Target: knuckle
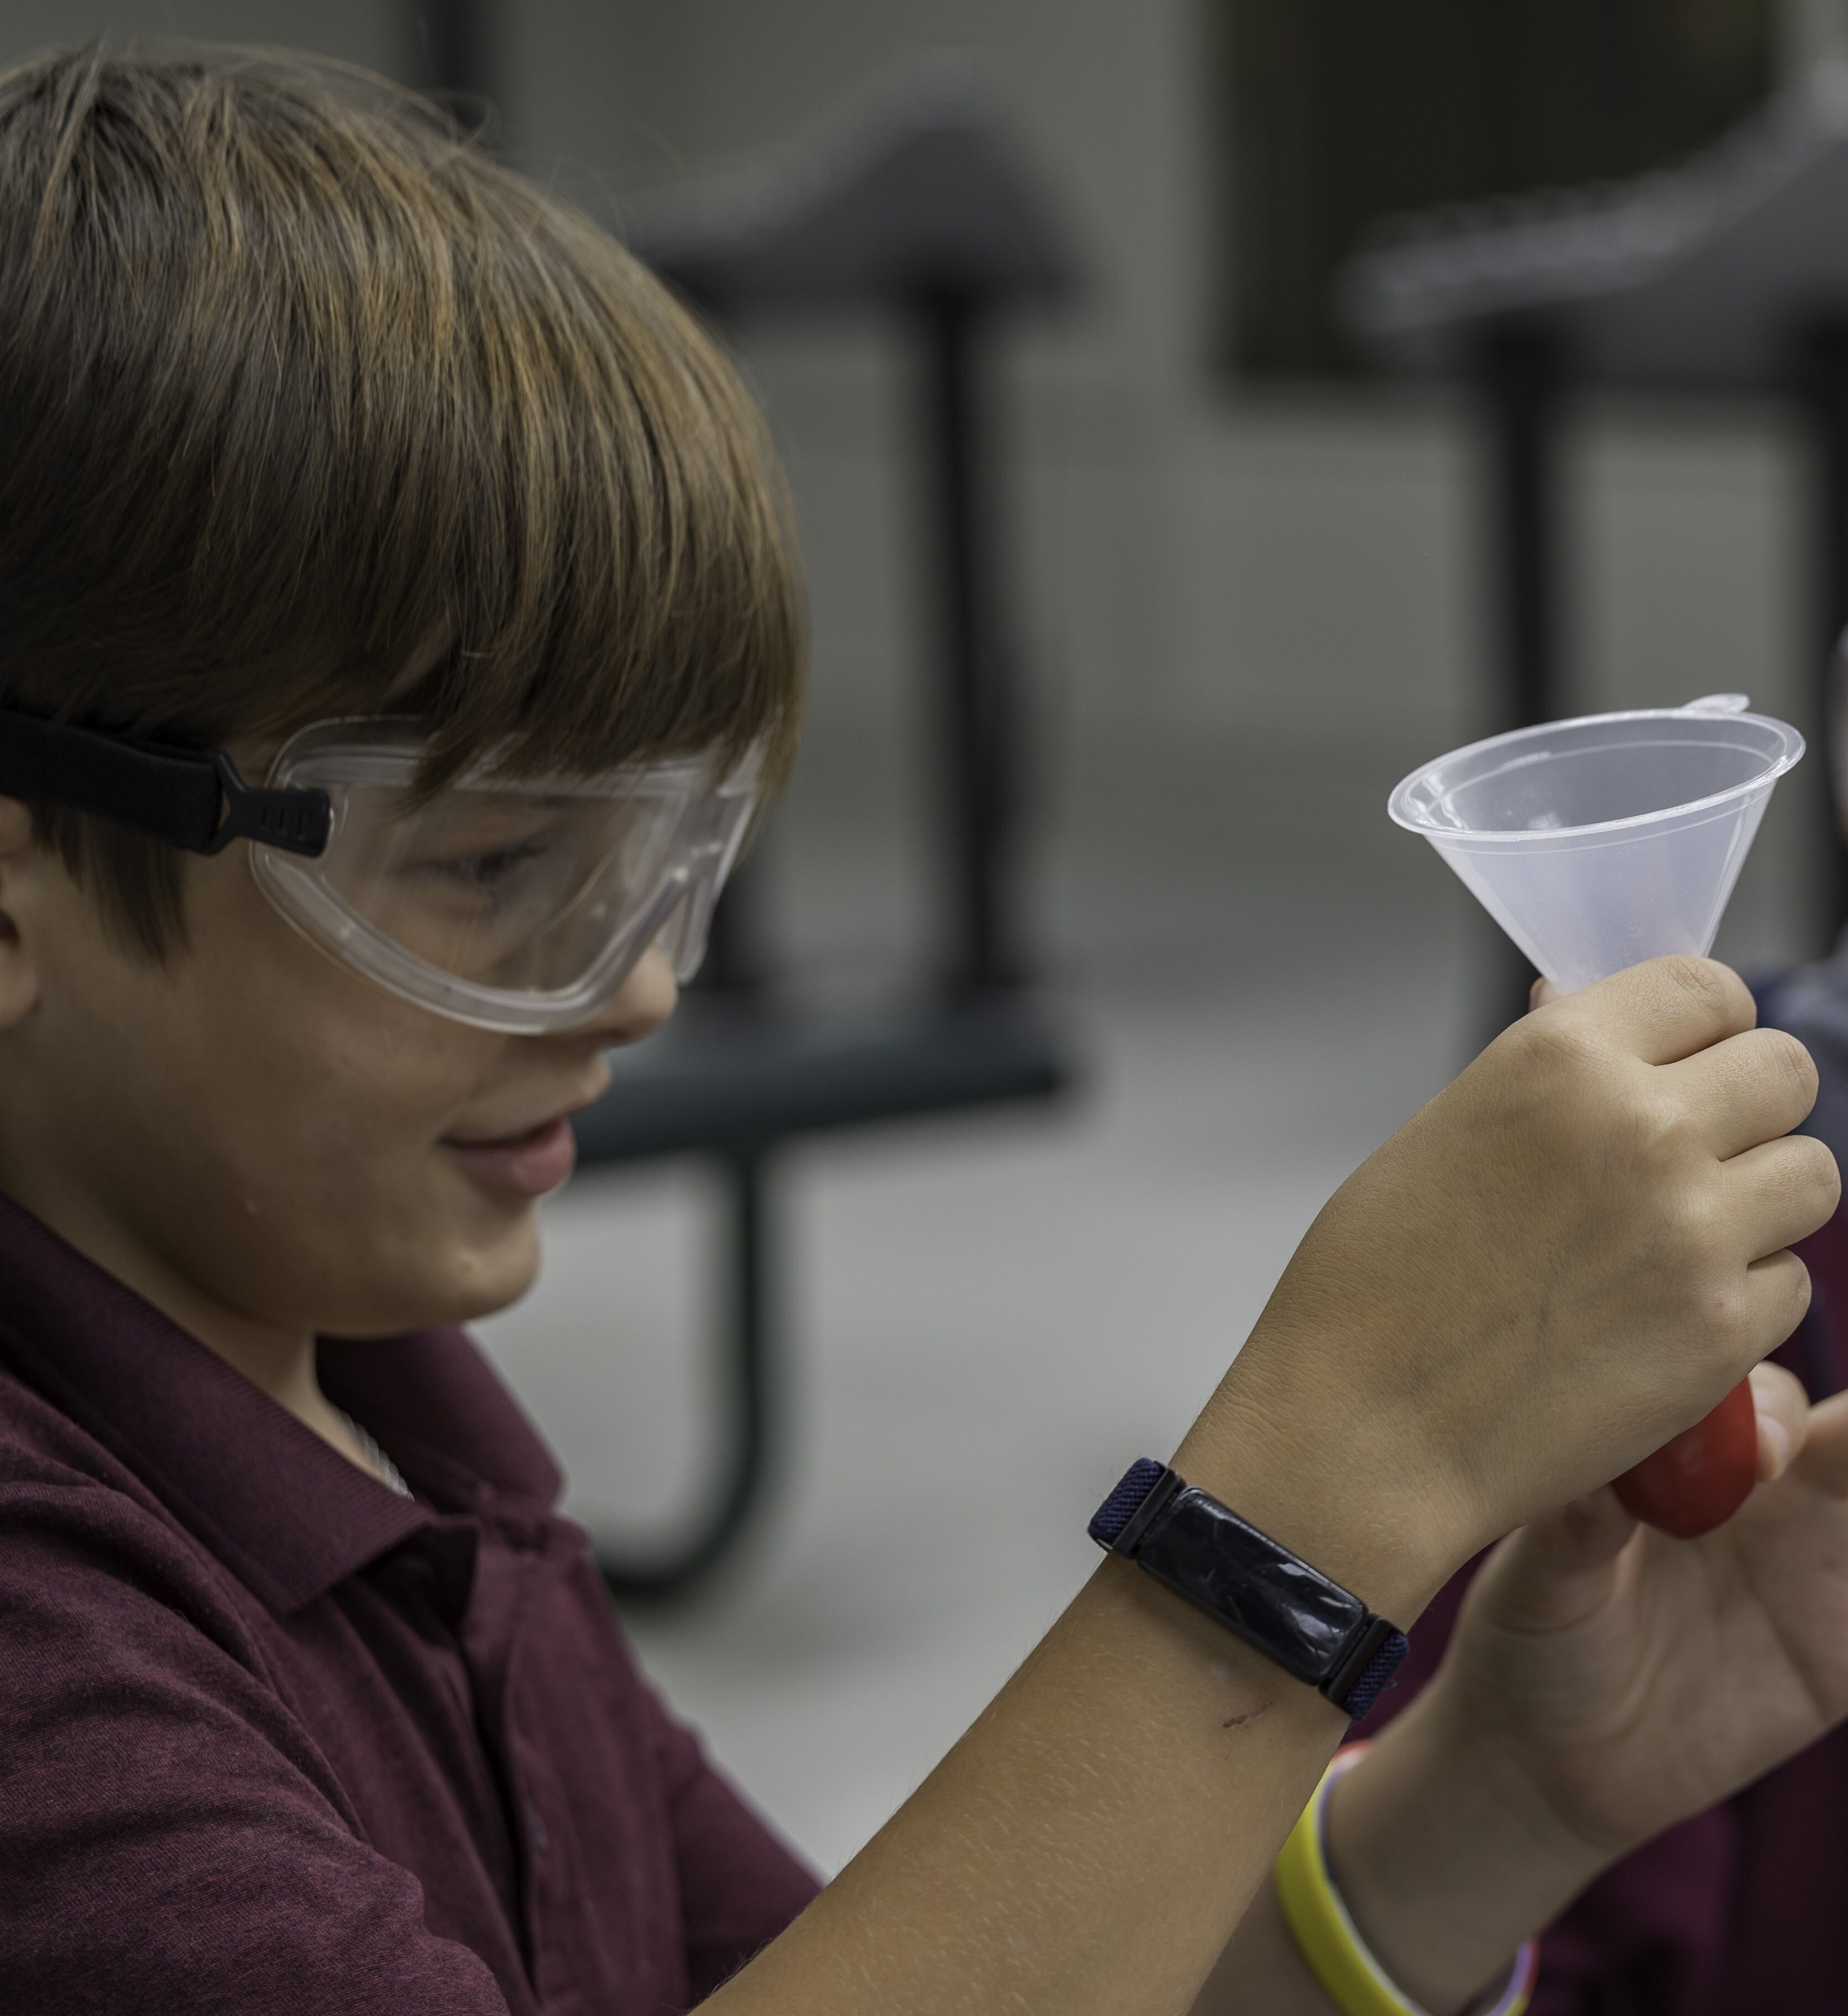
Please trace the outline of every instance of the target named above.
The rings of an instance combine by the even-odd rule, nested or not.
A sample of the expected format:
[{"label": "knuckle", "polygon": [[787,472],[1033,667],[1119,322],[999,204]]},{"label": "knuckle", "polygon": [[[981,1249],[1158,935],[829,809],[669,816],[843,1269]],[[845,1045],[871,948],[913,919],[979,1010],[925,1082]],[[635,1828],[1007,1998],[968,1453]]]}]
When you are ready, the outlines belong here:
[{"label": "knuckle", "polygon": [[1781,1082],[1802,1096],[1806,1112],[1814,1102],[1818,1084],[1817,1069],[1807,1047],[1796,1038],[1783,1031],[1768,1029],[1759,1032],[1758,1043],[1763,1053],[1766,1067],[1777,1075]]},{"label": "knuckle", "polygon": [[1760,1341],[1765,1313],[1760,1298],[1753,1294],[1744,1268],[1723,1268],[1710,1262],[1690,1269],[1682,1320],[1718,1358],[1731,1363],[1740,1355],[1753,1355]]},{"label": "knuckle", "polygon": [[1545,1082],[1574,1078],[1597,1067],[1606,1053],[1594,1035],[1572,1018],[1535,1014],[1512,1024],[1497,1040],[1497,1047],[1504,1046],[1508,1061],[1516,1067]]},{"label": "knuckle", "polygon": [[1701,1191],[1676,1192],[1663,1208],[1664,1245],[1668,1256],[1698,1299],[1708,1296],[1711,1277],[1720,1271],[1717,1265],[1717,1242],[1724,1230],[1724,1215],[1717,1208],[1715,1201]]},{"label": "knuckle", "polygon": [[1727,1270],[1718,1263],[1709,1235],[1712,1219],[1703,1200],[1671,1190],[1652,1198],[1631,1219],[1631,1247],[1648,1281],[1649,1301],[1680,1324],[1704,1327]]},{"label": "knuckle", "polygon": [[[1624,1096],[1613,1103],[1611,1120],[1615,1137],[1624,1145],[1626,1160],[1637,1172],[1652,1172],[1661,1180],[1669,1180],[1684,1164],[1691,1150],[1699,1147],[1699,1130],[1684,1100],[1653,1078],[1628,1088]],[[1683,1208],[1695,1208],[1689,1194],[1683,1196]]]},{"label": "knuckle", "polygon": [[1738,1018],[1742,1006],[1745,1013],[1740,1027],[1750,1026],[1753,1017],[1749,995],[1736,974],[1718,961],[1687,954],[1670,955],[1656,962],[1665,984],[1697,1005],[1728,1021]]},{"label": "knuckle", "polygon": [[1665,1312],[1673,1322],[1676,1334],[1686,1341],[1703,1359],[1709,1351],[1724,1355],[1734,1326],[1740,1319],[1742,1298],[1738,1288],[1719,1270],[1688,1265],[1672,1270],[1670,1291],[1662,1298]]},{"label": "knuckle", "polygon": [[[1788,1251],[1761,1263],[1753,1342],[1760,1357],[1787,1338],[1803,1317],[1812,1298],[1813,1287],[1808,1269],[1795,1254]],[[1776,1371],[1777,1367],[1761,1366],[1765,1371]]]}]

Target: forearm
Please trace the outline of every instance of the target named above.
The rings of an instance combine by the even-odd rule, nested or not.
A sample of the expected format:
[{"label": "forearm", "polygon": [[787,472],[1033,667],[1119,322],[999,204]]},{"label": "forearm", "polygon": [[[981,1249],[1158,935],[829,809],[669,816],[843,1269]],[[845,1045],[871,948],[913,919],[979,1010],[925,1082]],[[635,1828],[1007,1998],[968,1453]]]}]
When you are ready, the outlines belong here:
[{"label": "forearm", "polygon": [[[1347,1726],[1338,1711],[1124,1562],[1110,1559],[990,1708],[919,1791],[802,1918],[708,2005],[715,2016],[855,2016],[872,2007],[898,2016],[1004,2008],[1078,2016],[1177,2016],[1197,1996]],[[1329,1478],[1299,1449],[1287,1460],[1226,1421],[1223,1402],[1176,1458],[1177,1467],[1327,1566],[1385,1614],[1412,1615],[1450,1565],[1441,1545],[1403,1532],[1375,1558],[1383,1522],[1343,1513]]]},{"label": "forearm", "polygon": [[1002,2008],[1073,2016],[1169,2016],[1188,2007],[1341,1737],[1339,1714],[1122,1563],[1104,1567],[992,1706],[906,1806],[793,1928],[709,2005],[715,2016],[845,2016],[875,2007],[893,2016],[935,2016]]}]

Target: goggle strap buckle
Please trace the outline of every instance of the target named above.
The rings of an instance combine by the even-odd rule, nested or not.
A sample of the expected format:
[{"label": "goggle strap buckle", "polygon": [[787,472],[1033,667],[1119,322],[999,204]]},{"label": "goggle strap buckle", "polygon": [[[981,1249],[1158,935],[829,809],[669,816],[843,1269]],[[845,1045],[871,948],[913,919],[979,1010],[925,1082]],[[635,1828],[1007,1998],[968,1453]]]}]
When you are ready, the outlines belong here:
[{"label": "goggle strap buckle", "polygon": [[0,707],[0,794],[27,801],[51,801],[100,815],[192,852],[215,855],[233,838],[243,837],[298,854],[318,855],[324,851],[332,830],[332,807],[326,794],[318,790],[272,790],[248,787],[222,751],[196,751],[132,740]]},{"label": "goggle strap buckle", "polygon": [[326,792],[315,789],[272,789],[246,785],[229,757],[222,751],[211,751],[209,757],[224,797],[223,818],[208,841],[196,851],[214,855],[233,839],[241,837],[296,855],[316,858],[325,852],[331,834],[333,821],[331,801]]}]

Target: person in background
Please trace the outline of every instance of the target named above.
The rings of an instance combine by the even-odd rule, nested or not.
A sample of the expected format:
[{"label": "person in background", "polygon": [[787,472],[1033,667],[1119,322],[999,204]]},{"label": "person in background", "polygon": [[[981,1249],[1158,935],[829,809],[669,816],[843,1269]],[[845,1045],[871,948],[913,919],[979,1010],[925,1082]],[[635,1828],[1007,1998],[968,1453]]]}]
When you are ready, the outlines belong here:
[{"label": "person in background", "polygon": [[[1801,1751],[1699,1811],[1656,1809],[1660,1826],[1644,1827],[1651,1799],[1600,1787],[1603,1864],[1540,1938],[1533,2016],[1722,2016],[1763,2008],[1783,2016],[1837,2016],[1848,1994],[1848,1730],[1815,1726]],[[1622,1626],[1655,1603],[1680,1609],[1688,1640],[1678,1657],[1662,1642],[1646,1715],[1664,1735],[1663,1777],[1687,1782],[1698,1741],[1727,1748],[1725,1672],[1742,1631],[1769,1661],[1750,1688],[1757,1701],[1794,1686],[1821,1699],[1848,1632],[1848,1533],[1825,1499],[1846,1482],[1835,1456],[1817,1460],[1817,1445],[1834,1445],[1848,1381],[1848,1214],[1840,1211],[1795,1247],[1811,1274],[1814,1297],[1795,1333],[1755,1379],[1760,1416],[1801,1391],[1823,1428],[1792,1486],[1759,1492],[1724,1528],[1699,1541],[1679,1542],[1634,1525],[1607,1489],[1554,1521],[1547,1546],[1562,1580],[1554,1597],[1582,1614],[1578,1633],[1587,1656],[1610,1658]],[[1435,1692],[1468,1688],[1466,1675],[1511,1659],[1515,1641],[1540,1629],[1544,1609],[1518,1593],[1521,1568],[1503,1561],[1482,1578],[1495,1587],[1470,1596],[1483,1563],[1470,1564],[1438,1597],[1417,1625],[1401,1684],[1359,1726],[1361,1739],[1378,1735],[1418,1701],[1421,1718],[1436,1718]],[[1760,1024],[1802,1040],[1817,1071],[1817,1097],[1803,1127],[1839,1157],[1848,1156],[1848,936],[1825,959],[1754,984]],[[1583,1725],[1567,1741],[1607,1772],[1616,1756],[1610,1729]],[[1837,653],[1837,740],[1848,726],[1848,649]],[[1835,771],[1840,823],[1848,833],[1848,749],[1838,749]],[[1630,1715],[1641,1718],[1648,1690],[1641,1672],[1626,1670]],[[1338,1844],[1344,1798],[1336,1795],[1329,1823]],[[1807,1498],[1810,1513],[1792,1523],[1793,1501]],[[1485,1657],[1479,1637],[1500,1647]]]}]

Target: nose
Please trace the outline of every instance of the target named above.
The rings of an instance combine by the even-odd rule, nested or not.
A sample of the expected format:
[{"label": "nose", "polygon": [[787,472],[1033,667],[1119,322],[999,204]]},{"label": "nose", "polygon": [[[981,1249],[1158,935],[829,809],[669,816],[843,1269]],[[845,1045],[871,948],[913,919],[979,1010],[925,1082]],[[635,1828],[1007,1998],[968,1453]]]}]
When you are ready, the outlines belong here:
[{"label": "nose", "polygon": [[569,1032],[575,1039],[590,1039],[600,1049],[635,1043],[657,1028],[671,1016],[678,1001],[678,984],[672,963],[658,947],[650,946],[614,994],[608,997],[590,1020]]}]

